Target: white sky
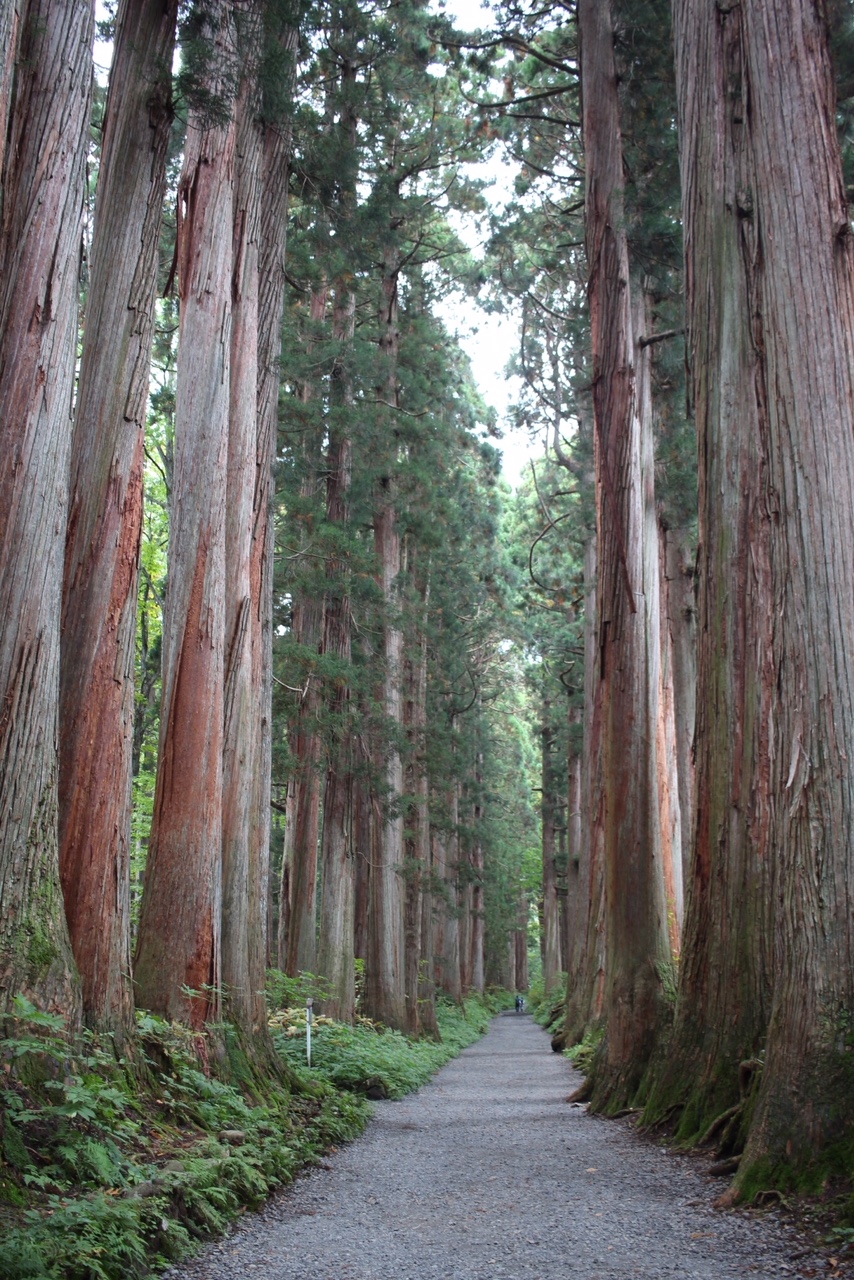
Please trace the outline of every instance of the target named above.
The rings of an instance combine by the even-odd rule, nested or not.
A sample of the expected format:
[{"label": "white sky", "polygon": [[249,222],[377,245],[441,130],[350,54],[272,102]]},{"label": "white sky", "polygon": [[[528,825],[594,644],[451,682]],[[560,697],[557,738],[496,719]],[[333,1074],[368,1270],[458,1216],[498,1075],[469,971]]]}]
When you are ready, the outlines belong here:
[{"label": "white sky", "polygon": [[[474,375],[484,399],[497,411],[504,438],[496,442],[502,453],[504,474],[511,485],[516,487],[532,453],[539,456],[542,447],[532,443],[526,433],[511,431],[507,416],[509,406],[519,393],[522,381],[517,377],[508,377],[504,371],[518,342],[518,324],[513,316],[487,313],[470,300],[448,299],[441,316],[470,358]],[[491,13],[476,0],[435,0],[436,8],[441,8],[462,29],[472,30],[490,25]],[[493,200],[499,206],[512,192],[513,169],[503,162],[499,151],[494,158],[475,168],[479,176],[491,179],[494,185]],[[475,227],[460,220],[457,224],[457,231],[477,254],[479,236]]]}]

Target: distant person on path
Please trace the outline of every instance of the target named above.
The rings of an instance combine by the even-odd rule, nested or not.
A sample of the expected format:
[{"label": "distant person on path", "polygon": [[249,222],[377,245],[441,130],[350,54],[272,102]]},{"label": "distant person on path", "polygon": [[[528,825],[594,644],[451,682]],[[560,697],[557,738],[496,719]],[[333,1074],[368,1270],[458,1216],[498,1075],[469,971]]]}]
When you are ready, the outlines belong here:
[{"label": "distant person on path", "polygon": [[525,1004],[525,1000],[523,996],[517,993],[515,1000],[515,1008],[517,1013],[524,1012]]}]

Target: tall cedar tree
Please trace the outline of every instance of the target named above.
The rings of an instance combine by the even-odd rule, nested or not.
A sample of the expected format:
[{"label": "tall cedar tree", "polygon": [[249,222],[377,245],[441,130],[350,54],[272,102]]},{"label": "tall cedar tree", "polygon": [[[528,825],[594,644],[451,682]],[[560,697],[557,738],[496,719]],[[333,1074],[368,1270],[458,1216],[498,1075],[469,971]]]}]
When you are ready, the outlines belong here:
[{"label": "tall cedar tree", "polygon": [[61,607],[74,371],[77,336],[77,292],[84,176],[92,79],[93,6],[90,0],[31,0],[16,6],[3,4],[4,62],[0,127],[4,145],[0,231],[0,613],[0,979],[0,1009],[8,1010],[18,993],[75,1021],[79,1014],[80,999],[60,890],[58,854],[58,717]]},{"label": "tall cedar tree", "polygon": [[[723,449],[728,436],[747,465],[718,489],[710,469],[701,471],[701,516],[707,522],[717,501],[733,527],[743,484],[757,518],[749,548],[757,576],[754,609],[762,623],[761,646],[743,649],[740,669],[717,654],[712,668],[701,629],[700,716],[707,718],[713,689],[746,687],[768,716],[767,742],[744,735],[739,782],[754,798],[751,854],[767,852],[774,868],[772,886],[754,872],[747,887],[773,888],[773,990],[764,1069],[738,1182],[743,1189],[768,1180],[784,1186],[811,1167],[817,1180],[851,1140],[849,1011],[852,1003],[851,920],[846,887],[852,877],[852,742],[854,703],[847,660],[854,647],[852,611],[837,605],[854,597],[854,525],[850,496],[854,473],[852,346],[854,339],[854,254],[838,142],[826,12],[815,4],[793,0],[774,12],[752,1],[725,13],[709,4],[687,0],[676,8],[675,21],[692,353],[701,457]],[[726,841],[712,847],[699,827],[691,912],[702,912],[712,925],[704,937],[697,926],[682,1000],[702,998],[711,970],[721,971],[728,995],[703,1006],[707,1019],[719,1018],[747,976],[766,977],[762,909],[743,919],[750,970],[746,973],[724,941],[732,927],[730,899],[718,890],[719,876],[732,895],[752,863]],[[729,607],[723,592],[727,545],[712,537],[701,568],[701,625],[717,609],[731,628],[739,624],[740,591]],[[710,803],[705,768],[698,777],[698,812]],[[760,1002],[744,1032],[755,1034],[764,1008]]]},{"label": "tall cedar tree", "polygon": [[169,578],[164,621],[163,688],[158,772],[135,969],[140,1004],[156,1013],[200,1027],[221,1009],[221,914],[227,454],[230,404],[230,347],[235,144],[235,122],[230,115],[237,78],[237,45],[233,7],[224,0],[211,1],[197,17],[206,53],[198,103],[191,112],[180,187],[177,253],[181,306],[174,484],[169,550]]},{"label": "tall cedar tree", "polygon": [[127,1033],[131,1019],[129,887],[134,700],[133,674],[143,493],[143,450],[161,221],[171,120],[171,68],[178,0],[123,0],[117,14],[115,44],[104,121],[72,454],[68,528],[66,537],[60,700],[60,870],[71,940],[82,983],[84,1015],[95,1025]]},{"label": "tall cedar tree", "polygon": [[603,823],[606,931],[605,1038],[594,1069],[591,1096],[596,1107],[623,1107],[632,1100],[655,1047],[664,1014],[660,975],[670,961],[657,796],[658,781],[656,751],[659,604],[657,542],[653,523],[654,556],[650,554],[651,410],[648,401],[648,357],[637,340],[646,330],[642,303],[634,303],[625,230],[623,160],[610,5],[581,0],[578,8],[586,169],[588,292],[591,320],[597,487],[599,697],[602,701]]}]

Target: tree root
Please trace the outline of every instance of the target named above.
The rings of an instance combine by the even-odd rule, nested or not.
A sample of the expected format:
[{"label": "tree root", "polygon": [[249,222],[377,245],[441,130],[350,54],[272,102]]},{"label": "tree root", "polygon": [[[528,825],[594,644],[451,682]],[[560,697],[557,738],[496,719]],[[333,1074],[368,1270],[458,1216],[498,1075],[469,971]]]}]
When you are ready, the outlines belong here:
[{"label": "tree root", "polygon": [[719,1132],[743,1110],[744,1104],[743,1100],[723,1112],[713,1120],[698,1142],[697,1146],[705,1146],[710,1144]]},{"label": "tree root", "polygon": [[672,1104],[659,1116],[650,1122],[639,1127],[639,1132],[644,1134],[654,1132],[667,1127],[676,1114],[680,1112],[684,1109],[684,1105],[681,1101]]},{"label": "tree root", "polygon": [[710,1166],[706,1172],[711,1176],[729,1176],[737,1172],[741,1161],[741,1156],[734,1156],[729,1158],[717,1161]]},{"label": "tree root", "polygon": [[581,1086],[567,1097],[567,1103],[581,1103],[589,1101],[593,1091],[592,1078],[587,1078]]}]

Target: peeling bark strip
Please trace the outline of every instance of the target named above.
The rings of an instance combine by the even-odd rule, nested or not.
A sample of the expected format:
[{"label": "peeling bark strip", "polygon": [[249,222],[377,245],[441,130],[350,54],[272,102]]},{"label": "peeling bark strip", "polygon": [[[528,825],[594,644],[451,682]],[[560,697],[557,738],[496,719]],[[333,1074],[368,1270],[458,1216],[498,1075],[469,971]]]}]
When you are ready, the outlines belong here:
[{"label": "peeling bark strip", "polygon": [[[163,688],[159,766],[135,971],[139,1003],[155,1012],[199,1026],[219,1014],[222,811],[223,698],[225,629],[225,506],[230,387],[230,345],[235,123],[207,128],[195,110],[189,120],[185,159],[179,190],[178,253],[181,306],[173,509],[170,530],[169,581],[164,619]],[[217,42],[220,80],[205,87],[219,97],[235,82],[236,43],[231,6],[223,0],[208,7],[209,37]]]},{"label": "peeling bark strip", "polygon": [[143,487],[143,446],[160,228],[171,121],[171,68],[178,0],[123,0],[118,12],[116,40],[105,117],[71,465],[71,484],[65,562],[60,708],[60,869],[69,928],[83,989],[84,1015],[92,1025],[125,1031],[131,1023],[129,873],[134,693],[134,653]]},{"label": "peeling bark strip", "polygon": [[594,1072],[594,1105],[620,1108],[632,1100],[654,1047],[662,1013],[661,970],[670,959],[661,860],[655,740],[659,651],[658,548],[654,506],[648,352],[642,353],[633,336],[647,326],[634,317],[624,213],[622,148],[610,5],[602,0],[580,0],[578,10],[582,77],[583,129],[586,163],[588,289],[593,356],[593,393],[596,435],[599,655],[603,783],[602,827],[605,881],[606,969],[605,1002],[606,1038]]},{"label": "peeling bark strip", "polygon": [[[57,812],[57,721],[61,598],[76,340],[78,264],[92,72],[93,10],[92,0],[33,0],[19,6],[18,45],[5,49],[0,121],[5,142],[0,233],[0,666],[0,1011],[7,1010],[18,992],[74,1021],[80,1008],[59,884]],[[14,36],[16,23],[4,6],[3,35]],[[10,98],[9,58],[15,61],[14,96]]]}]

